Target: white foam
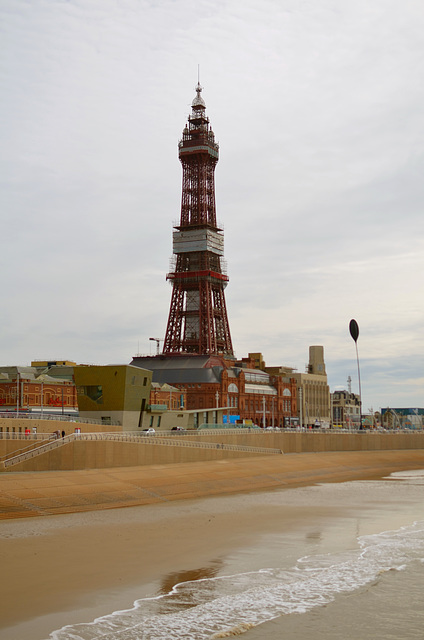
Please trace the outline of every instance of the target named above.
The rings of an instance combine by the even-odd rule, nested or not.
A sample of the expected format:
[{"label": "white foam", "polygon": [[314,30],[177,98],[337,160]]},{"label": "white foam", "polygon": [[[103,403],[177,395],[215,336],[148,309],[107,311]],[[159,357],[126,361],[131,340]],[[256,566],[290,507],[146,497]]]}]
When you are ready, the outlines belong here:
[{"label": "white foam", "polygon": [[359,548],[344,553],[303,557],[291,569],[269,568],[252,572],[187,582],[176,585],[168,595],[138,600],[132,609],[111,614],[98,619],[91,623],[67,626],[50,634],[53,640],[197,640],[226,637],[284,614],[305,612],[315,607],[324,605],[334,600],[337,594],[351,592],[378,579],[381,574],[391,570],[402,570],[414,560],[424,560],[424,521],[401,529],[358,538]]},{"label": "white foam", "polygon": [[394,480],[401,480],[405,482],[409,482],[412,484],[424,484],[424,469],[418,469],[416,470],[410,470],[395,472],[392,473],[386,478]]}]

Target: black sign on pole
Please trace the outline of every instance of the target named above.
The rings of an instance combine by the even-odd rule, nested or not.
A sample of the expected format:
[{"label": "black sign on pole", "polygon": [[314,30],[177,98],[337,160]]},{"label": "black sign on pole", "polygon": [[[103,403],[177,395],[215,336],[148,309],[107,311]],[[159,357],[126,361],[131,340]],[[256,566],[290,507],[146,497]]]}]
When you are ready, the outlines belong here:
[{"label": "black sign on pole", "polygon": [[350,334],[354,341],[357,342],[359,335],[359,327],[355,319],[351,319],[349,326]]},{"label": "black sign on pole", "polygon": [[359,335],[359,328],[358,324],[355,319],[351,319],[349,324],[349,328],[350,334],[355,343],[357,359],[358,377],[359,388],[360,410],[360,429],[362,429],[362,404],[361,383],[360,374],[359,359],[357,342]]}]

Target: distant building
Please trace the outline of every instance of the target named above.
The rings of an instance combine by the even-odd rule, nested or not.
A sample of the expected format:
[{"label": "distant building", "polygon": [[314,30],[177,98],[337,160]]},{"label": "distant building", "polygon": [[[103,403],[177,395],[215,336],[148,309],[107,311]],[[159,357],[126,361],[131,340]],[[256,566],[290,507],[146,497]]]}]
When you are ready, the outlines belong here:
[{"label": "distant building", "polygon": [[64,360],[52,360],[48,361],[48,360],[43,361],[39,360],[31,361],[31,367],[43,370],[48,369],[54,366],[68,366],[72,367],[76,365],[76,363],[72,361]]},{"label": "distant building", "polygon": [[302,425],[309,428],[318,427],[329,427],[331,423],[330,390],[328,385],[324,357],[324,350],[323,346],[309,346],[309,362],[306,373],[293,372],[291,375],[296,381],[298,387],[299,399],[299,418]]},{"label": "distant building", "polygon": [[338,428],[351,429],[360,427],[360,419],[361,407],[359,395],[350,392],[345,390],[336,390],[332,395],[332,411],[333,427]]},{"label": "distant building", "polygon": [[382,424],[385,428],[392,429],[402,428],[411,429],[422,429],[424,420],[424,408],[388,408],[381,408],[381,414]]},{"label": "distant building", "polygon": [[9,367],[0,367],[0,412],[14,413],[15,414],[36,412],[34,413],[55,414],[61,413],[74,415],[78,409],[75,386],[72,379],[51,376],[33,367],[7,366]]},{"label": "distant building", "polygon": [[276,372],[272,375],[263,370],[254,368],[254,362],[250,357],[234,364],[219,356],[171,356],[160,355],[155,357],[135,357],[131,364],[153,371],[153,383],[172,385],[186,398],[186,408],[194,415],[194,427],[210,422],[217,423],[219,419],[218,413],[222,414],[224,409],[224,420],[233,422],[255,424],[262,426],[287,426],[290,422],[290,418],[297,418],[297,396],[295,380]]},{"label": "distant building", "polygon": [[65,379],[73,381],[73,374],[74,366],[76,366],[76,363],[72,361],[63,360],[61,361],[32,361],[31,366],[35,368],[39,374],[47,374],[52,377],[56,378]]},{"label": "distant building", "polygon": [[151,382],[150,399],[150,407],[161,405],[168,410],[175,410],[184,409],[186,406],[186,395],[184,389],[183,391],[173,386],[166,383],[162,384],[155,382]]}]

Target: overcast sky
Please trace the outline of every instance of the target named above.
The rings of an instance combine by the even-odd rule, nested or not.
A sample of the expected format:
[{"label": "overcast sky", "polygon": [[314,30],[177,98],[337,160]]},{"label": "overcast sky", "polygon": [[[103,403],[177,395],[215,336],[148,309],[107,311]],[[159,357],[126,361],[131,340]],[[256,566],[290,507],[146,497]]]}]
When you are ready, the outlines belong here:
[{"label": "overcast sky", "polygon": [[424,5],[420,0],[90,0],[0,0],[0,114],[1,308],[0,365],[27,365],[34,359],[62,359],[101,364],[130,362],[134,354],[156,352],[148,337],[164,338],[172,289],[165,279],[172,253],[172,224],[179,220],[182,172],[176,148],[195,94],[198,70],[209,117],[221,149],[216,172],[217,217],[225,229],[225,254],[230,281],[225,294],[236,357],[261,350],[268,365],[286,365],[304,371],[310,345],[323,345],[330,388],[347,388],[347,377],[352,376],[352,391],[358,392],[356,351],[347,326],[354,317],[361,328],[358,342],[364,408],[424,406],[424,181],[423,177],[424,89]]}]

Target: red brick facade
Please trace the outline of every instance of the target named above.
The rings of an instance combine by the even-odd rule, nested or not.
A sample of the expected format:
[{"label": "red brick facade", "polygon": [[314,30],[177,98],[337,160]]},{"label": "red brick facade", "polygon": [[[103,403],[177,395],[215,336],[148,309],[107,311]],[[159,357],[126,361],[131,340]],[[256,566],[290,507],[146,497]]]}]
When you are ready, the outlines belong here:
[{"label": "red brick facade", "polygon": [[187,408],[186,403],[186,394],[184,390],[177,389],[176,387],[165,384],[161,385],[157,383],[152,383],[150,394],[150,405],[161,405],[166,406],[168,410],[176,411],[182,407]]},{"label": "red brick facade", "polygon": [[[205,408],[228,407],[228,414],[240,416],[240,421],[246,420],[261,426],[284,426],[289,423],[289,419],[297,416],[297,388],[295,379],[285,379],[281,376],[269,376],[263,372],[231,368],[222,370],[220,382],[214,383],[173,384],[178,388],[186,393],[187,401],[186,408],[190,410],[198,409],[200,413]],[[245,378],[254,378],[255,374],[264,380],[250,385]]]},{"label": "red brick facade", "polygon": [[[38,380],[27,379],[20,377],[18,382],[14,380],[0,383],[0,412],[9,411],[16,411],[17,407],[22,411],[32,409],[47,409],[57,407],[68,409],[78,409],[75,385],[70,381],[46,381],[42,382]],[[18,389],[19,387],[19,399],[17,399]]]}]

